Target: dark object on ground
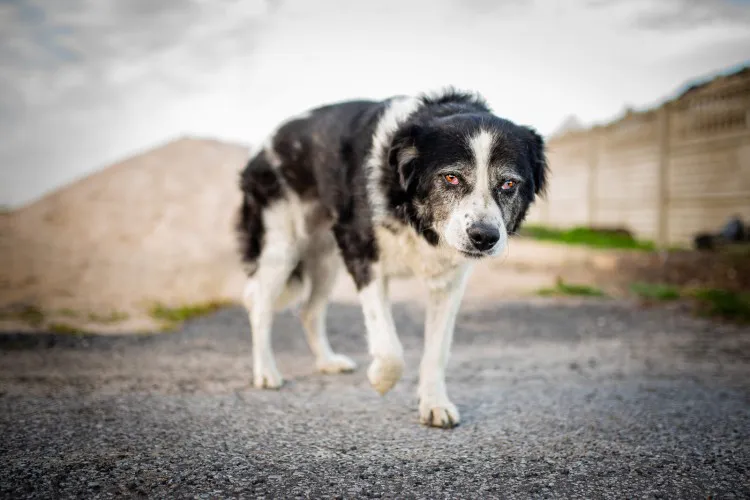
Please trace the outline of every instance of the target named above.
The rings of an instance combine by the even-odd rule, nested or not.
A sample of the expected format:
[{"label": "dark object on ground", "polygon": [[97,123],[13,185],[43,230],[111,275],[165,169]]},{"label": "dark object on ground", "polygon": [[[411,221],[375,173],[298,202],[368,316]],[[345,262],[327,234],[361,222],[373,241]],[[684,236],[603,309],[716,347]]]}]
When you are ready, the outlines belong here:
[{"label": "dark object on ground", "polygon": [[694,237],[694,245],[695,249],[700,250],[712,250],[716,248],[714,242],[715,236],[708,233],[700,233]]},{"label": "dark object on ground", "polygon": [[746,240],[746,230],[742,221],[739,217],[735,216],[729,219],[719,235],[725,240],[731,242],[740,242]]},{"label": "dark object on ground", "polygon": [[737,216],[733,216],[727,222],[718,234],[706,233],[699,233],[694,238],[694,247],[699,250],[712,250],[722,246],[734,243],[741,243],[750,240],[750,235],[741,219]]}]

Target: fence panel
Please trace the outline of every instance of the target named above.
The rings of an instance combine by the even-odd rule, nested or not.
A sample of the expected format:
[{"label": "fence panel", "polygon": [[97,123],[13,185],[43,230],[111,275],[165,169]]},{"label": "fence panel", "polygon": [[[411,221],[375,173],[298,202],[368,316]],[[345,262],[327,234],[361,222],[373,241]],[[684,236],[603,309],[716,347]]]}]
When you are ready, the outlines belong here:
[{"label": "fence panel", "polygon": [[731,215],[740,215],[750,223],[750,70],[744,70],[692,89],[679,98],[650,111],[628,114],[620,120],[605,126],[567,134],[549,140],[551,176],[550,198],[533,209],[528,220],[560,227],[567,227],[585,224],[594,226],[625,227],[640,237],[671,245],[689,243],[697,232],[717,230]]},{"label": "fence panel", "polygon": [[535,207],[534,214],[530,214],[530,218],[538,217],[538,221],[551,226],[586,225],[589,220],[588,208],[586,202],[588,194],[589,178],[588,152],[589,142],[588,133],[579,135],[571,135],[564,140],[553,143],[548,148],[548,159],[551,171],[550,178],[550,188],[547,195],[546,209],[543,213],[543,217],[539,217],[542,207]]}]

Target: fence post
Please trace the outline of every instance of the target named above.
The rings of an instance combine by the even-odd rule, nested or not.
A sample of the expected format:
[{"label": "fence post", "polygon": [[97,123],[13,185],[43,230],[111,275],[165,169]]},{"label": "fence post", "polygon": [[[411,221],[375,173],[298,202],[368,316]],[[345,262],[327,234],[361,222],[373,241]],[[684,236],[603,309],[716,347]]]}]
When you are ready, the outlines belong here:
[{"label": "fence post", "polygon": [[657,112],[657,123],[658,129],[657,133],[658,147],[658,175],[657,180],[658,184],[656,204],[656,243],[659,248],[665,248],[669,242],[668,232],[669,228],[668,222],[669,214],[669,181],[668,177],[670,126],[670,113],[669,104],[667,103],[659,108]]}]

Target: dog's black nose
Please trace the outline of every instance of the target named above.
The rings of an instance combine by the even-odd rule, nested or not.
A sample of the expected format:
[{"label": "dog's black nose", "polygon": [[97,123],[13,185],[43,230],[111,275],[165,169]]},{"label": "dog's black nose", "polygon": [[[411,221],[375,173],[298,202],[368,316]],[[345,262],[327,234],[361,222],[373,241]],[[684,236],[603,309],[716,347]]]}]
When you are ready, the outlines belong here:
[{"label": "dog's black nose", "polygon": [[500,232],[496,227],[485,224],[473,224],[467,231],[468,236],[476,249],[480,251],[485,251],[490,249],[497,243],[500,238]]}]

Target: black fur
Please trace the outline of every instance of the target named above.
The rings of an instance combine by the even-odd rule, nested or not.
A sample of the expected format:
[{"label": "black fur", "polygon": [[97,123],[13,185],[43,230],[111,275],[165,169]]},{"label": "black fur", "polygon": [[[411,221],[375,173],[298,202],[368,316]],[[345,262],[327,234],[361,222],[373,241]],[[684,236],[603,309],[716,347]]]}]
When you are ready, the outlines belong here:
[{"label": "black fur", "polygon": [[447,88],[435,94],[426,94],[421,96],[421,100],[427,107],[440,106],[445,106],[449,107],[456,106],[468,105],[487,112],[491,111],[489,106],[482,96],[475,93],[463,91],[448,86]]},{"label": "black fur", "polygon": [[[379,258],[372,209],[368,199],[366,162],[373,149],[373,137],[378,123],[390,102],[361,100],[332,104],[312,110],[309,115],[294,119],[281,126],[272,137],[269,148],[260,152],[249,162],[242,175],[241,186],[244,196],[238,228],[241,238],[243,259],[249,264],[254,263],[262,249],[264,231],[261,212],[270,204],[283,197],[285,190],[291,190],[304,200],[318,200],[331,222],[333,233],[346,266],[358,288],[364,287],[371,279],[371,264]],[[494,116],[487,104],[479,95],[451,90],[439,94],[420,96],[420,106],[393,134],[383,164],[377,166],[382,170],[381,185],[376,187],[386,196],[388,214],[403,224],[411,226],[432,245],[439,244],[439,237],[433,228],[436,218],[442,216],[460,196],[460,189],[449,189],[439,180],[441,171],[450,166],[469,164],[472,154],[465,139],[481,129],[489,129],[500,138],[492,152],[492,160],[512,168],[516,177],[522,180],[518,193],[512,198],[498,190],[495,195],[503,210],[509,232],[517,229],[535,195],[543,193],[547,172],[543,140],[536,132]]]}]

